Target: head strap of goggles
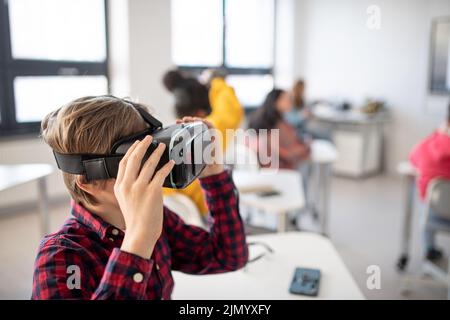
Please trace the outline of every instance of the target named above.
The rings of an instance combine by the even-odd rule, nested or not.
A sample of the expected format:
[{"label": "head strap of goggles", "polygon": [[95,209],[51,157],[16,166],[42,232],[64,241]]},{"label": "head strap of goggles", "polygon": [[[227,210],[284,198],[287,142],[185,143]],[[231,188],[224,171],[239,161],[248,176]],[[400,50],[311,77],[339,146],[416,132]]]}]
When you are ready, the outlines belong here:
[{"label": "head strap of goggles", "polygon": [[[123,154],[109,154],[105,155],[89,154],[65,154],[53,151],[58,168],[64,172],[72,174],[85,175],[87,180],[88,181],[115,178],[117,173],[120,160],[123,158]],[[144,120],[149,126],[145,131],[119,140],[116,144],[134,137],[139,138],[152,133],[158,129],[162,128],[162,123],[147,112],[141,107],[127,100],[113,97],[133,106],[137,110]],[[114,96],[106,96],[110,98]]]}]

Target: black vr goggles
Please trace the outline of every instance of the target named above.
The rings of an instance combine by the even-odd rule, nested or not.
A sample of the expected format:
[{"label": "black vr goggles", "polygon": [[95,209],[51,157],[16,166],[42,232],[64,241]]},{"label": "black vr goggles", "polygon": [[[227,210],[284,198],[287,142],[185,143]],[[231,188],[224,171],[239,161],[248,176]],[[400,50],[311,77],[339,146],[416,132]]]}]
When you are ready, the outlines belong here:
[{"label": "black vr goggles", "polygon": [[129,101],[123,100],[127,103],[131,104],[140,114],[144,120],[149,126],[145,131],[126,137],[114,143],[109,154],[104,155],[92,154],[64,154],[53,151],[58,167],[62,171],[67,173],[85,175],[88,181],[108,179],[117,177],[119,163],[127,151],[136,140],[141,140],[147,135],[152,135],[153,140],[142,160],[142,166],[159,144],[163,143],[167,146],[157,166],[156,170],[158,170],[171,159],[175,161],[174,167],[164,182],[164,187],[179,189],[187,187],[202,171],[206,165],[203,159],[203,150],[211,144],[211,138],[209,134],[208,127],[202,122],[196,122],[172,125],[164,129],[161,123],[142,108]]}]

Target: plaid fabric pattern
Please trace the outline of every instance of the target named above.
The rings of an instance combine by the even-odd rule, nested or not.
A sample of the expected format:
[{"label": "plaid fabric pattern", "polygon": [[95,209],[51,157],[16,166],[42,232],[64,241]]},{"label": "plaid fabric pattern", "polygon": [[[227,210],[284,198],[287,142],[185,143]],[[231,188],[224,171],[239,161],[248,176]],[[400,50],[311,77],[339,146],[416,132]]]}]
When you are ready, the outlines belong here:
[{"label": "plaid fabric pattern", "polygon": [[124,233],[72,201],[72,216],[59,231],[44,238],[40,245],[35,264],[32,299],[170,299],[174,284],[171,271],[175,270],[195,274],[217,273],[235,270],[244,266],[248,258],[248,253],[243,225],[238,208],[238,194],[229,173],[225,172],[200,180],[205,193],[210,214],[209,232],[197,227],[185,224],[176,214],[164,207],[164,221],[162,235],[156,244],[151,258],[147,260],[135,255],[120,250]]}]

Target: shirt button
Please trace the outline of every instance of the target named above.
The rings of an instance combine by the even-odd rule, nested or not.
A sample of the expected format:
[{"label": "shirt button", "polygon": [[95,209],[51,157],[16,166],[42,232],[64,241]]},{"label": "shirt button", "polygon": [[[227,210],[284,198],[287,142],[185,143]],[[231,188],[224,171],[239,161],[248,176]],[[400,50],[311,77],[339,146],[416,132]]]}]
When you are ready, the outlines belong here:
[{"label": "shirt button", "polygon": [[119,234],[119,230],[115,229],[112,229],[112,234],[116,236]]},{"label": "shirt button", "polygon": [[134,282],[139,283],[141,283],[143,281],[144,277],[142,273],[135,273],[133,276],[133,278]]},{"label": "shirt button", "polygon": [[159,272],[160,268],[159,264],[156,264],[156,268]]},{"label": "shirt button", "polygon": [[116,241],[112,238],[112,237],[108,239],[112,242]]}]

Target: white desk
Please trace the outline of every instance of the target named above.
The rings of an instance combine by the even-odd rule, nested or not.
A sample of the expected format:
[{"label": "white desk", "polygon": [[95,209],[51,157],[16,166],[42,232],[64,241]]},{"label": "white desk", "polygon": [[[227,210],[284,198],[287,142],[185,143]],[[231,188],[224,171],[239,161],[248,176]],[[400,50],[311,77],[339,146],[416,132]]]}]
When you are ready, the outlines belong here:
[{"label": "white desk", "polygon": [[315,207],[314,210],[319,213],[320,229],[322,234],[326,235],[328,232],[329,210],[329,195],[330,183],[331,167],[338,157],[338,153],[334,144],[326,140],[322,140],[318,139],[313,141],[311,145],[311,160],[313,167],[316,181],[314,191],[314,199],[313,203]]},{"label": "white desk", "polygon": [[[240,202],[249,207],[261,210],[265,212],[278,214],[278,231],[282,232],[286,230],[287,218],[287,213],[295,210],[302,209],[305,205],[305,200],[302,182],[302,177],[298,171],[282,169],[277,170],[271,169],[261,169],[257,171],[237,170],[233,171],[233,178],[236,186],[240,192]],[[251,190],[268,189],[279,191],[279,195],[264,197],[259,196]]]},{"label": "white desk", "polygon": [[416,192],[415,181],[417,173],[416,169],[407,161],[398,164],[397,168],[397,172],[402,176],[403,183],[404,203],[404,211],[402,236],[401,245],[401,249],[402,251],[398,261],[397,266],[400,271],[404,271],[407,266],[409,258],[410,246],[412,229],[414,200]]},{"label": "white desk", "polygon": [[44,235],[49,232],[49,218],[48,197],[47,192],[46,177],[53,172],[52,166],[45,164],[22,164],[18,165],[0,165],[0,192],[19,185],[33,181],[37,181],[38,194],[39,198],[39,206],[41,217],[41,233]]},{"label": "white desk", "polygon": [[311,161],[318,163],[325,163],[327,164],[332,163],[337,160],[338,156],[337,150],[333,143],[327,140],[317,139],[312,141],[311,148]]},{"label": "white desk", "polygon": [[[233,272],[215,275],[204,275],[200,276],[183,274],[179,272],[174,272],[175,285],[173,299],[263,299],[315,299],[310,297],[289,294],[289,287],[296,267],[307,267],[320,269],[322,274],[318,299],[364,299],[363,295],[332,244],[327,238],[316,234],[300,232],[290,232],[288,233],[252,236],[248,237],[248,241],[262,242],[270,246],[274,252],[248,265],[244,269]],[[250,246],[250,258],[258,249],[258,254],[262,249]]]},{"label": "white desk", "polygon": [[342,111],[325,105],[318,105],[313,110],[315,122],[324,129],[332,132],[332,138],[340,155],[339,159],[333,164],[333,172],[345,176],[358,178],[367,176],[371,174],[377,173],[382,169],[381,162],[383,151],[383,128],[389,122],[390,116],[387,111],[381,111],[375,114],[365,114],[357,110]]}]

